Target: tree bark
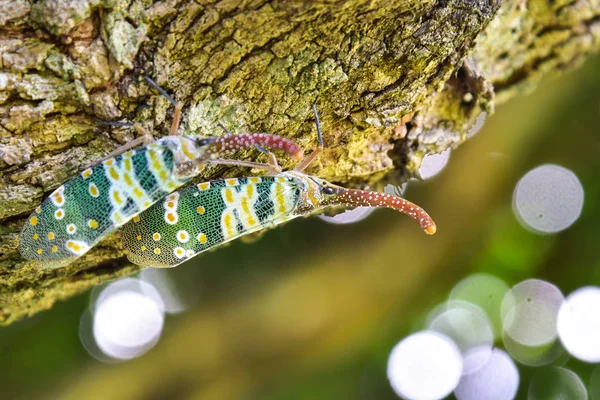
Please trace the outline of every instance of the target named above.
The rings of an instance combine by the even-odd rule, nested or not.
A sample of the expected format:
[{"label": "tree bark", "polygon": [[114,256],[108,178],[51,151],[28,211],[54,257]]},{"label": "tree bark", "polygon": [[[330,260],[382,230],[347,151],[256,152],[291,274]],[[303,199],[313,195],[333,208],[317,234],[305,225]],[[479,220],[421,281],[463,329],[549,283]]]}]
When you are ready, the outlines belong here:
[{"label": "tree bark", "polygon": [[[157,138],[167,133],[172,109],[167,100],[155,94],[139,77],[146,72],[185,106],[182,133],[201,136],[220,134],[216,124],[221,122],[234,132],[261,131],[293,138],[308,151],[317,145],[311,106],[316,101],[323,123],[326,152],[308,172],[343,185],[380,188],[387,183],[398,184],[416,175],[423,156],[461,145],[481,112],[491,113],[495,105],[534,88],[542,76],[572,67],[598,48],[600,37],[600,7],[597,0],[561,1],[535,0],[505,2],[501,8],[499,0],[322,1],[232,1],[41,0],[32,4],[27,0],[0,0],[0,303],[0,324],[7,324],[47,308],[102,281],[132,274],[140,269],[128,263],[117,234],[112,235],[71,266],[50,270],[21,258],[17,250],[19,230],[29,214],[49,192],[104,155],[134,137],[133,130],[96,124],[90,117],[106,120],[128,119],[145,125]],[[200,181],[223,175],[224,168],[209,168]],[[227,174],[238,175],[249,171],[230,169]],[[239,155],[249,159],[257,155],[251,152]]]}]

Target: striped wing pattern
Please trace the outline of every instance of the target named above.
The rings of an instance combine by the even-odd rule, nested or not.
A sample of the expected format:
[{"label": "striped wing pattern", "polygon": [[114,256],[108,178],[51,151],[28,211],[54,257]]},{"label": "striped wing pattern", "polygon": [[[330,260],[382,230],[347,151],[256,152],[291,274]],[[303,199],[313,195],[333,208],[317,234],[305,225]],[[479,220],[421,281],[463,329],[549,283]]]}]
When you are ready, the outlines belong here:
[{"label": "striped wing pattern", "polygon": [[20,252],[25,258],[40,261],[46,261],[49,266],[69,262],[85,253],[104,237],[159,200],[186,182],[172,178],[174,159],[173,151],[160,140],[148,146],[136,149],[107,160],[86,170],[57,189],[34,211],[24,226],[20,238]]},{"label": "striped wing pattern", "polygon": [[183,189],[166,197],[164,201],[156,204],[125,225],[122,231],[122,237],[125,248],[129,251],[129,258],[133,263],[144,266],[161,267],[174,267],[200,253],[237,238],[275,225],[296,217],[294,213],[298,203],[302,189],[301,182],[294,178],[276,176],[272,177],[254,177],[234,179],[223,179],[203,183]]}]

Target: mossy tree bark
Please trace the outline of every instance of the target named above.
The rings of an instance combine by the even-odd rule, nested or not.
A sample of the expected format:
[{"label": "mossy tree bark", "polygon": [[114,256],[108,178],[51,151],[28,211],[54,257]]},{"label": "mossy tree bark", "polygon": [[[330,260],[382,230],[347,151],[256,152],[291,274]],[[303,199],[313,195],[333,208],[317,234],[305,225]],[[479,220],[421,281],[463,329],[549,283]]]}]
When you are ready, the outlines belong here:
[{"label": "mossy tree bark", "polygon": [[[127,119],[142,123],[158,137],[168,132],[170,104],[147,87],[139,75],[147,73],[185,106],[182,131],[201,136],[220,134],[216,124],[221,121],[233,132],[260,131],[292,137],[308,150],[317,144],[310,105],[316,102],[323,120],[326,151],[310,172],[329,180],[351,186],[381,187],[385,183],[400,183],[416,174],[423,156],[457,146],[465,140],[478,115],[519,92],[531,90],[543,75],[573,66],[598,47],[600,39],[600,6],[597,0],[550,1],[536,0],[507,2],[500,8],[500,0],[321,1],[103,0],[0,0],[0,289],[0,323],[7,324],[47,308],[102,281],[132,274],[139,268],[128,263],[117,235],[112,235],[70,267],[48,270],[21,258],[17,249],[19,231],[26,217],[50,191],[105,154],[134,137],[133,130],[95,124],[89,117],[106,120]],[[202,179],[243,171],[208,168]],[[240,158],[257,156],[249,152]]]}]

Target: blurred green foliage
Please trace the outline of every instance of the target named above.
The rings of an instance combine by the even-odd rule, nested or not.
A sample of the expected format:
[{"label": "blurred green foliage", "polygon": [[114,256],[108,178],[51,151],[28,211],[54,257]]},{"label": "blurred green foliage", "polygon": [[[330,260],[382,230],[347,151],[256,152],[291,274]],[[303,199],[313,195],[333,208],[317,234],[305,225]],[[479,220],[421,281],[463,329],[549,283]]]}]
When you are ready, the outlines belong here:
[{"label": "blurred green foliage", "polygon": [[[137,360],[120,364],[101,364],[86,353],[78,338],[79,320],[89,301],[89,294],[76,297],[28,320],[0,329],[0,387],[2,398],[148,398],[365,399],[396,399],[388,384],[386,374],[387,357],[393,345],[414,330],[421,329],[427,312],[446,299],[453,286],[471,273],[486,272],[504,280],[511,286],[532,276],[557,284],[565,295],[581,286],[600,285],[600,215],[597,211],[600,199],[600,138],[597,133],[600,119],[600,57],[558,80],[544,81],[533,95],[515,99],[499,108],[477,135],[454,152],[446,169],[430,181],[410,184],[405,196],[428,210],[438,223],[439,233],[427,238],[408,218],[380,209],[366,220],[352,225],[329,225],[317,219],[297,221],[271,231],[252,244],[236,242],[169,272],[178,283],[195,292],[200,300],[189,312],[166,318],[164,334],[157,347]],[[558,235],[538,236],[522,228],[511,210],[512,192],[520,176],[542,163],[556,163],[574,171],[586,190],[582,216],[573,226]],[[571,359],[566,363],[588,383],[594,366]],[[521,366],[520,398],[524,398],[527,384],[535,369]]]}]

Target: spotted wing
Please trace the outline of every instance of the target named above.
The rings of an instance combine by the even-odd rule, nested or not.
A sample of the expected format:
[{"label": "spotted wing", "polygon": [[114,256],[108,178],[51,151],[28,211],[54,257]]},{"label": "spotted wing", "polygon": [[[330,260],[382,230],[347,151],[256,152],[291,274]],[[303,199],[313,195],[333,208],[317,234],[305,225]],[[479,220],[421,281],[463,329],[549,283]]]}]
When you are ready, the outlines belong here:
[{"label": "spotted wing", "polygon": [[137,265],[157,267],[175,267],[197,254],[237,238],[272,226],[296,217],[293,212],[297,207],[301,191],[301,184],[293,178],[274,177],[246,178],[217,180],[186,188],[167,196],[164,202],[158,203],[135,218],[122,229],[123,246],[129,251],[129,260]]},{"label": "spotted wing", "polygon": [[46,262],[47,266],[58,266],[84,254],[104,237],[128,221],[133,217],[186,182],[172,179],[173,161],[173,152],[158,142],[148,146],[117,156],[86,170],[57,189],[32,213],[22,230],[20,238],[20,253],[28,259]]}]

